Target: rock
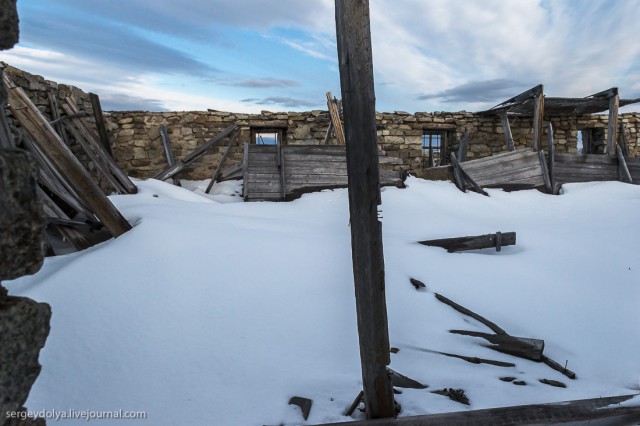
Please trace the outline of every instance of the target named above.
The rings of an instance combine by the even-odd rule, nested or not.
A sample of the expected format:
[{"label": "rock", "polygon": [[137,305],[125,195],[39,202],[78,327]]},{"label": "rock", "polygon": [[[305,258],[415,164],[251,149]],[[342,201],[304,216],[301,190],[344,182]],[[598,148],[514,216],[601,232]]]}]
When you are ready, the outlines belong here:
[{"label": "rock", "polygon": [[40,201],[36,195],[36,183],[35,178],[37,171],[35,164],[28,152],[18,149],[0,150],[0,218],[0,281],[12,279],[37,272],[43,263],[44,257],[43,235],[46,224]]},{"label": "rock", "polygon": [[4,50],[12,48],[19,40],[19,22],[16,4],[16,0],[0,0],[0,50]]},{"label": "rock", "polygon": [[[38,361],[39,352],[44,345],[50,330],[51,309],[48,304],[36,302],[26,298],[8,296],[0,305],[0,413],[4,416],[8,412],[20,411],[27,399],[31,387],[40,373],[41,367]],[[18,424],[29,424],[27,423],[14,423]]]}]

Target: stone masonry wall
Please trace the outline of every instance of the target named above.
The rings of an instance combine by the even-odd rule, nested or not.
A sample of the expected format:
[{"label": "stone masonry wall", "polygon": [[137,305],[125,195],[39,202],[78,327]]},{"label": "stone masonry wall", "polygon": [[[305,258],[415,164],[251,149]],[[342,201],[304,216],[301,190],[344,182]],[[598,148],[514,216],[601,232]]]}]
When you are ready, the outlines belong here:
[{"label": "stone masonry wall", "polygon": [[[112,144],[117,161],[131,176],[143,178],[151,177],[168,166],[160,138],[159,127],[163,123],[167,128],[173,153],[176,159],[182,158],[227,126],[237,123],[240,127],[238,142],[234,146],[225,167],[242,161],[242,147],[244,143],[251,143],[251,129],[268,128],[282,129],[285,144],[309,144],[318,145],[323,143],[330,119],[328,111],[292,112],[286,113],[264,111],[260,114],[242,114],[210,110],[206,112],[112,112],[108,114]],[[470,133],[467,159],[480,158],[507,151],[503,128],[498,117],[486,116],[468,112],[455,112],[414,113],[377,113],[378,142],[379,150],[383,153],[382,166],[397,170],[401,168],[419,176],[423,167],[422,136],[425,130],[439,130],[448,132],[448,150],[456,150],[465,130]],[[608,115],[587,115],[575,117],[550,118],[554,131],[556,152],[577,153],[579,130],[587,128],[603,128],[606,136]],[[181,178],[198,180],[210,178],[221,158],[227,143],[222,143],[180,175]],[[624,123],[629,149],[629,155],[633,157],[640,156],[640,113],[620,114],[620,121]],[[509,118],[516,149],[532,146],[533,133],[531,117]],[[546,150],[546,119],[542,148]],[[327,143],[335,145],[336,139],[332,136]]]},{"label": "stone masonry wall", "polygon": [[[131,176],[141,178],[151,177],[168,166],[158,127],[163,123],[167,128],[173,153],[176,160],[184,157],[229,125],[236,124],[240,127],[239,136],[225,165],[229,166],[242,161],[243,143],[251,143],[252,129],[281,129],[285,144],[323,144],[330,119],[327,110],[303,112],[275,112],[263,111],[259,114],[246,114],[210,110],[191,112],[155,112],[133,111],[105,112],[105,118],[110,135],[111,147],[117,162]],[[468,112],[418,112],[414,114],[398,111],[391,113],[377,113],[378,147],[383,155],[381,162],[383,167],[405,170],[420,177],[425,157],[422,148],[423,131],[436,130],[447,132],[447,151],[456,150],[465,130],[470,134],[467,159],[480,158],[507,151],[500,118]],[[17,85],[22,87],[44,115],[50,119],[51,113],[47,93],[52,92],[59,102],[67,96],[72,96],[81,111],[91,113],[86,119],[93,120],[89,95],[76,87],[56,83],[6,65],[5,71]],[[556,152],[577,153],[579,130],[589,128],[603,128],[606,140],[608,116],[604,114],[562,117],[551,117]],[[227,147],[225,141],[180,174],[180,178],[197,180],[210,178]],[[619,118],[625,128],[630,157],[640,157],[640,113],[624,113]],[[510,117],[510,123],[516,149],[531,147],[533,134],[531,117]],[[106,191],[110,189],[107,183],[100,180],[93,164],[78,144],[72,142],[70,148]],[[546,150],[546,119],[542,147]],[[327,142],[334,145],[336,141],[333,135]],[[21,132],[14,124],[14,134]]]}]

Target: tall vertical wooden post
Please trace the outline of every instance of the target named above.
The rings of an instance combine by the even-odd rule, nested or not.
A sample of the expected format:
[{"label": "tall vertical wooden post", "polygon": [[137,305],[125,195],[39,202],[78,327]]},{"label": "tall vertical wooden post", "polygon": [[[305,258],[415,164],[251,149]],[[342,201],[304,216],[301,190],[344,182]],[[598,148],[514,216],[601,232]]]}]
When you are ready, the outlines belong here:
[{"label": "tall vertical wooden post", "polygon": [[609,99],[609,110],[608,125],[607,148],[607,152],[610,157],[616,157],[617,153],[616,146],[617,141],[618,123],[619,96],[617,88],[613,88],[611,97]]},{"label": "tall vertical wooden post", "polygon": [[346,143],[353,269],[355,287],[357,316],[363,384],[367,419],[388,418],[394,415],[393,389],[386,367],[390,362],[388,328],[386,306],[382,230],[377,214],[377,207],[381,202],[375,114],[375,100],[368,0],[335,0],[338,53]]},{"label": "tall vertical wooden post", "polygon": [[539,85],[539,90],[537,94],[536,92],[535,98],[533,124],[533,150],[537,152],[540,148],[543,130],[544,99],[544,92],[543,85]]},{"label": "tall vertical wooden post", "polygon": [[505,137],[506,144],[509,151],[514,151],[515,149],[514,142],[507,113],[508,112],[504,111],[500,113],[500,117]]}]

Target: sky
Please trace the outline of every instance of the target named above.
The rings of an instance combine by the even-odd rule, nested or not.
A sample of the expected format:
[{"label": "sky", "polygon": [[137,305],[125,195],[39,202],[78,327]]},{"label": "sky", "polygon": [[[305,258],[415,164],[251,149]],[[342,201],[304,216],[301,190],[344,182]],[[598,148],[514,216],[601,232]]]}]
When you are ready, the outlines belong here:
[{"label": "sky", "polygon": [[[71,84],[100,95],[104,110],[221,110],[237,112],[326,110],[326,91],[340,96],[333,0],[235,0],[18,0],[21,40],[12,50],[0,52],[0,60],[57,82]],[[487,109],[542,82],[547,96],[583,97],[616,86],[623,98],[640,98],[640,32],[640,0],[370,0],[375,88],[378,111],[478,111]]]}]

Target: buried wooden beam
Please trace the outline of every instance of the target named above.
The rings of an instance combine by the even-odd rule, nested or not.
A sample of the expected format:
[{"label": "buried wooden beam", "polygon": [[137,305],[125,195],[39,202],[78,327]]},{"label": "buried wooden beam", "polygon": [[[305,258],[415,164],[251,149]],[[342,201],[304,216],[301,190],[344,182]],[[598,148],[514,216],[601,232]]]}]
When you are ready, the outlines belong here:
[{"label": "buried wooden beam", "polygon": [[[366,419],[389,418],[395,415],[392,384],[386,367],[390,362],[390,351],[386,305],[382,231],[382,225],[378,218],[378,207],[381,203],[379,166],[375,110],[375,100],[369,10],[369,0],[335,0],[335,11],[338,57],[343,107],[347,160],[351,242],[357,318]],[[340,132],[339,126],[334,122],[336,133]]]},{"label": "buried wooden beam", "polygon": [[440,239],[418,241],[419,244],[444,248],[449,252],[452,252],[490,248],[496,247],[496,251],[500,251],[502,246],[516,245],[516,232],[498,232],[493,234]]},{"label": "buried wooden beam", "polygon": [[28,97],[22,88],[15,86],[5,74],[4,79],[9,91],[10,110],[23,127],[31,136],[33,140],[69,184],[73,186],[77,195],[101,221],[114,237],[120,236],[132,227],[105,195],[82,165],[56,133],[47,120]]},{"label": "buried wooden beam", "polygon": [[636,404],[623,405],[623,403],[639,396],[636,394],[618,396],[593,398],[587,399],[486,409],[414,416],[386,419],[332,423],[327,423],[323,426],[433,426],[452,426],[521,425],[582,424],[633,425],[640,422],[640,406]]},{"label": "buried wooden beam", "polygon": [[163,180],[169,179],[179,173],[187,166],[202,156],[208,151],[219,143],[232,132],[238,129],[238,125],[234,125],[228,126],[215,136],[197,148],[184,158],[178,161],[172,166],[165,169],[159,173],[153,176],[154,179]]},{"label": "buried wooden beam", "polygon": [[437,300],[448,305],[457,311],[463,314],[475,319],[480,322],[499,335],[508,335],[507,332],[497,325],[480,315],[464,307],[441,295],[435,292],[435,296]]},{"label": "buried wooden beam", "polygon": [[536,361],[543,361],[544,341],[539,339],[524,338],[507,335],[492,334],[472,331],[460,330],[450,330],[450,333],[483,338],[493,344],[488,346],[491,349],[501,352]]}]

